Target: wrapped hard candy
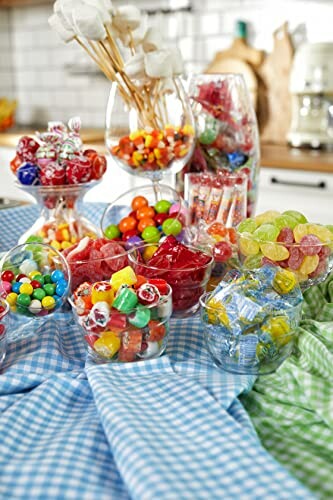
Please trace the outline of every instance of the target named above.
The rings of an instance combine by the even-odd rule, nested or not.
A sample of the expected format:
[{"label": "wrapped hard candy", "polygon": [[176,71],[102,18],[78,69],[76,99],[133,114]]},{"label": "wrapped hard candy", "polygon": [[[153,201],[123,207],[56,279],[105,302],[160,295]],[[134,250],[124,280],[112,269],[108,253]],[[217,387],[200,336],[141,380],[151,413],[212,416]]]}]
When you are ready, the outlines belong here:
[{"label": "wrapped hard candy", "polygon": [[34,185],[39,184],[39,169],[37,165],[33,163],[25,163],[19,167],[16,173],[18,179],[21,184],[26,185]]},{"label": "wrapped hard candy", "polygon": [[16,149],[17,155],[21,160],[23,162],[35,162],[36,158],[36,153],[40,146],[40,144],[34,139],[28,136],[22,136],[19,141]]},{"label": "wrapped hard candy", "polygon": [[40,180],[41,184],[45,186],[50,185],[61,185],[65,184],[66,180],[66,172],[64,166],[54,161],[51,161],[44,165],[40,168]]},{"label": "wrapped hard candy", "polygon": [[99,332],[104,330],[108,323],[110,316],[110,307],[108,303],[103,301],[101,301],[94,304],[87,317],[85,321],[85,326],[87,330],[94,332]]},{"label": "wrapped hard candy", "polygon": [[66,161],[66,178],[68,184],[77,184],[87,182],[91,180],[92,176],[92,163],[90,159],[83,155],[81,156],[75,156],[71,159]]},{"label": "wrapped hard candy", "polygon": [[91,178],[95,180],[97,180],[101,179],[105,172],[107,168],[107,161],[105,156],[103,155],[99,155],[96,150],[89,149],[84,151],[83,155],[90,159],[90,160],[92,164],[92,171]]}]

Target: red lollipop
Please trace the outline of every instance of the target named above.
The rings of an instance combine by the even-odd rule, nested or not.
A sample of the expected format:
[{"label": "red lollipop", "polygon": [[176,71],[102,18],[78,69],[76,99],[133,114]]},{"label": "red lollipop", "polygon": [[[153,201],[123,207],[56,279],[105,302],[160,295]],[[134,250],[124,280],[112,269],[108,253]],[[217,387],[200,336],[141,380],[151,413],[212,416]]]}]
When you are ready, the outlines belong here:
[{"label": "red lollipop", "polygon": [[37,141],[36,141],[32,138],[28,136],[22,136],[19,141],[16,149],[17,155],[21,160],[23,162],[35,162],[36,158],[36,153],[40,146]]},{"label": "red lollipop", "polygon": [[50,185],[61,185],[65,184],[66,178],[66,174],[64,166],[57,163],[57,162],[52,161],[46,165],[40,168],[40,180],[41,184],[45,186]]},{"label": "red lollipop", "polygon": [[68,184],[75,184],[84,183],[90,181],[92,177],[92,161],[87,157],[82,155],[80,156],[76,156],[71,159],[66,160],[66,176]]},{"label": "red lollipop", "polygon": [[98,180],[99,179],[103,176],[106,170],[107,166],[107,161],[104,155],[99,155],[96,151],[92,149],[87,149],[89,150],[85,150],[83,154],[88,158],[89,158],[92,163],[92,179]]}]

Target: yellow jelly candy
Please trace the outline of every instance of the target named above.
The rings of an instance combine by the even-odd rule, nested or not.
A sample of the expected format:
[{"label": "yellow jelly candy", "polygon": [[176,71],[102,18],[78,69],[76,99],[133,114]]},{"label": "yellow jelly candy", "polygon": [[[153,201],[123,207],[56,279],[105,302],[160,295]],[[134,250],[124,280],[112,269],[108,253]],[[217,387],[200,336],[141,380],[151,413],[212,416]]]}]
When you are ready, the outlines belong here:
[{"label": "yellow jelly candy", "polygon": [[6,296],[6,300],[10,306],[14,306],[16,304],[17,300],[18,293],[11,292]]},{"label": "yellow jelly candy", "polygon": [[112,287],[114,291],[117,291],[120,287],[122,285],[129,285],[129,286],[133,285],[137,282],[137,278],[135,273],[131,267],[129,266],[128,266],[113,274],[110,281]]},{"label": "yellow jelly candy", "polygon": [[273,287],[278,293],[283,294],[289,293],[296,286],[297,282],[297,281],[293,272],[286,270],[282,270],[277,272],[273,280]]},{"label": "yellow jelly candy", "polygon": [[158,249],[158,246],[152,245],[147,247],[146,247],[143,252],[143,258],[145,262],[149,261],[150,259]]},{"label": "yellow jelly candy", "polygon": [[268,242],[266,243],[262,243],[260,244],[260,248],[264,256],[274,261],[281,261],[287,259],[289,256],[289,252],[287,248],[281,244],[273,242]]},{"label": "yellow jelly candy", "polygon": [[309,223],[304,223],[306,224],[299,224],[296,226],[295,227],[293,231],[294,237],[296,242],[299,243],[304,236],[308,234],[309,234]]},{"label": "yellow jelly candy", "polygon": [[207,315],[209,323],[216,324],[222,323],[224,326],[229,327],[230,325],[229,319],[225,308],[223,304],[217,300],[213,298],[211,298],[207,303]]},{"label": "yellow jelly candy", "polygon": [[304,275],[307,275],[313,272],[317,267],[319,263],[319,257],[318,255],[315,255],[311,256],[305,256],[301,265],[299,269],[299,272]]},{"label": "yellow jelly candy", "polygon": [[298,282],[300,283],[304,282],[308,280],[308,275],[306,274],[301,273],[299,270],[294,270],[293,272]]},{"label": "yellow jelly candy", "polygon": [[42,300],[42,305],[44,309],[50,310],[54,308],[56,304],[56,303],[55,299],[51,296],[45,296]]},{"label": "yellow jelly candy", "polygon": [[93,346],[94,350],[101,356],[105,358],[111,358],[120,350],[121,341],[117,334],[111,331],[106,331],[108,332],[104,332],[98,340],[96,340]]},{"label": "yellow jelly candy", "polygon": [[91,295],[91,300],[92,304],[96,304],[98,302],[106,302],[111,305],[114,299],[114,292],[110,283],[105,281],[100,281],[102,282],[97,282],[92,286]]},{"label": "yellow jelly candy", "polygon": [[259,243],[254,240],[253,240],[251,236],[246,234],[247,233],[243,233],[240,238],[239,241],[239,247],[242,254],[246,256],[249,256],[258,254],[260,250]]},{"label": "yellow jelly candy", "polygon": [[270,333],[272,339],[280,345],[285,345],[289,343],[292,338],[292,334],[290,334],[290,327],[287,316],[276,316],[270,318],[262,329]]},{"label": "yellow jelly candy", "polygon": [[261,214],[257,215],[254,219],[257,226],[257,227],[263,224],[270,223],[274,221],[275,219],[281,215],[281,213],[277,211],[273,210],[269,210],[269,211],[264,212]]},{"label": "yellow jelly candy", "polygon": [[308,234],[312,234],[316,236],[320,239],[321,242],[329,242],[333,240],[333,235],[331,231],[326,227],[316,224],[309,224],[308,229]]}]

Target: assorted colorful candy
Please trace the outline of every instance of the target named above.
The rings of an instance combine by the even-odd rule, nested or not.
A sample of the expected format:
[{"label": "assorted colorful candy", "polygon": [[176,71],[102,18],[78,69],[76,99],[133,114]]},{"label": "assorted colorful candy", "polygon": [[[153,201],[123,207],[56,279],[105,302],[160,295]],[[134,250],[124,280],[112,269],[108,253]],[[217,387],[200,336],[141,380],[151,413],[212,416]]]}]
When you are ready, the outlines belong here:
[{"label": "assorted colorful candy", "polygon": [[191,94],[194,114],[196,118],[198,131],[198,137],[194,154],[183,172],[196,172],[217,171],[221,169],[227,169],[233,172],[244,172],[248,177],[247,215],[249,216],[253,213],[256,196],[258,175],[258,153],[256,141],[256,126],[255,117],[249,115],[247,109],[242,109],[242,101],[234,98],[235,93],[234,82],[227,79],[220,79],[216,77],[207,82],[209,74],[203,80],[200,76],[193,88]]},{"label": "assorted colorful candy", "polygon": [[167,169],[173,161],[184,157],[190,152],[194,137],[194,129],[189,124],[182,127],[175,127],[171,126],[166,126],[164,130],[158,130],[147,127],[133,132],[128,136],[125,136],[120,139],[118,144],[112,147],[111,154],[118,158],[137,173]]},{"label": "assorted colorful candy", "polygon": [[141,248],[133,248],[128,255],[130,264],[134,269],[137,274],[143,275],[149,278],[154,278],[158,277],[167,281],[172,288],[173,298],[173,309],[175,314],[180,316],[193,313],[199,305],[199,298],[203,293],[209,279],[213,263],[213,257],[206,252],[196,249],[187,247],[171,235],[166,238],[159,246],[153,244],[149,244]]},{"label": "assorted colorful candy", "polygon": [[103,238],[94,239],[86,237],[79,242],[64,250],[62,254],[66,259],[71,272],[71,281],[73,291],[82,283],[86,281],[94,282],[109,279],[113,273],[118,271],[123,268],[128,264],[127,251],[121,243]]},{"label": "assorted colorful candy", "polygon": [[111,240],[120,239],[125,242],[126,248],[130,248],[145,243],[158,243],[163,236],[172,235],[182,240],[183,235],[183,230],[186,214],[179,203],[173,203],[164,199],[157,201],[154,206],[150,206],[147,198],[143,196],[135,196],[131,202],[131,211],[116,224],[109,224],[104,230],[104,235]]},{"label": "assorted colorful candy", "polygon": [[47,131],[42,133],[36,133],[37,139],[26,136],[21,137],[18,143],[15,157],[11,162],[10,167],[20,183],[24,185],[61,186],[68,184],[78,184],[100,179],[106,171],[107,163],[105,156],[98,154],[94,149],[84,149],[80,136],[81,122],[79,118],[72,118],[68,123],[68,129],[62,122],[49,122]]},{"label": "assorted colorful candy", "polygon": [[85,331],[84,338],[95,356],[107,361],[130,362],[144,359],[148,359],[161,355],[165,348],[169,331],[169,321],[172,311],[171,289],[165,280],[159,279],[150,279],[135,274],[132,268],[128,266],[113,274],[110,281],[88,282],[82,283],[75,291],[73,295],[73,307],[78,321]]},{"label": "assorted colorful candy", "polygon": [[244,373],[262,373],[274,371],[291,352],[295,337],[295,331],[301,316],[302,294],[294,274],[287,270],[269,266],[265,266],[258,270],[242,272],[234,270],[229,278],[224,281],[208,296],[202,307],[202,318],[205,328],[209,350],[218,364],[228,370]]},{"label": "assorted colorful candy", "polygon": [[288,210],[282,213],[275,211],[268,211],[251,218],[246,219],[241,222],[238,228],[239,238],[239,251],[244,267],[254,269],[266,264],[279,266],[293,272],[303,287],[310,283],[320,281],[325,278],[333,263],[333,235],[332,228],[317,224],[309,223],[304,215],[296,211]]}]

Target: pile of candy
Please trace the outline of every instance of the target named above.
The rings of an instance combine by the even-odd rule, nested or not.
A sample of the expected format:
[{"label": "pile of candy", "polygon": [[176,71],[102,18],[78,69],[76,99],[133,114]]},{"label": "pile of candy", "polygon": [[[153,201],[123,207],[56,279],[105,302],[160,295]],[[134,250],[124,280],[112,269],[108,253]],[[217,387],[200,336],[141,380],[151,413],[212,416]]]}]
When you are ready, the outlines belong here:
[{"label": "pile of candy", "polygon": [[291,351],[295,336],[294,331],[301,316],[302,294],[294,274],[289,271],[269,266],[265,266],[258,270],[244,272],[234,271],[230,279],[222,282],[208,297],[202,308],[202,318],[205,328],[208,348],[216,362],[225,368],[242,373],[263,373],[273,371],[286,357]]},{"label": "pile of candy", "polygon": [[47,132],[36,133],[37,139],[27,136],[22,136],[18,143],[15,158],[10,162],[11,169],[21,184],[28,185],[56,186],[70,184],[78,184],[100,179],[106,171],[107,164],[105,156],[98,154],[96,150],[88,149],[84,150],[80,134],[81,122],[79,118],[71,118],[68,123],[68,128],[61,122],[49,122]]},{"label": "pile of candy", "polygon": [[172,203],[168,200],[162,199],[156,202],[154,206],[150,206],[148,199],[143,196],[135,196],[131,202],[131,211],[116,224],[109,224],[104,230],[104,235],[111,240],[120,239],[125,242],[127,248],[145,243],[158,243],[162,236],[169,235],[174,235],[181,240],[183,233],[183,226],[182,222],[186,217],[179,203]]},{"label": "pile of candy", "polygon": [[172,288],[173,298],[173,309],[175,313],[180,315],[194,312],[198,306],[199,298],[204,291],[210,276],[213,263],[213,259],[211,255],[203,251],[188,247],[176,240],[175,236],[168,236],[159,246],[151,245],[147,245],[141,249],[133,248],[128,255],[129,261],[136,273],[148,277],[161,278],[167,281]]},{"label": "pile of candy", "polygon": [[238,228],[239,236],[239,250],[245,268],[254,269],[266,264],[277,265],[294,273],[300,283],[305,283],[311,280],[324,278],[331,267],[332,263],[333,237],[333,227],[308,222],[304,215],[296,211],[289,210],[282,213],[275,211],[268,211],[251,218],[246,219],[240,223]]},{"label": "pile of candy", "polygon": [[126,249],[118,242],[100,238],[94,240],[86,236],[78,243],[63,251],[63,255],[67,261],[71,272],[71,281],[73,290],[86,281],[95,282],[109,279],[113,273],[118,271],[126,266],[128,262]]},{"label": "pile of candy", "polygon": [[129,136],[122,137],[117,145],[113,146],[111,150],[111,154],[119,159],[138,173],[142,171],[153,171],[166,169],[173,160],[185,157],[189,152],[193,143],[194,133],[194,129],[189,124],[181,127],[166,126],[164,130],[151,129],[147,127],[143,129],[132,132]]},{"label": "pile of candy", "polygon": [[94,283],[83,282],[75,291],[73,295],[73,307],[77,320],[84,330],[84,338],[94,354],[104,360],[124,362],[130,362],[142,359],[149,359],[160,355],[165,350],[169,328],[169,321],[172,311],[171,289],[163,279],[147,279],[142,276],[136,275],[131,267],[128,266],[113,274],[110,281],[102,281]]},{"label": "pile of candy", "polygon": [[[62,304],[62,297],[68,293],[68,282],[65,278],[64,273],[60,270],[55,270],[50,274],[43,274],[37,270],[37,263],[34,267],[33,260],[26,260],[20,265],[20,274],[15,274],[10,270],[3,271],[1,275],[1,287],[7,301],[10,306],[12,311],[27,316],[45,316]],[[28,271],[35,267],[35,269]],[[26,275],[22,271],[27,273]]]}]

